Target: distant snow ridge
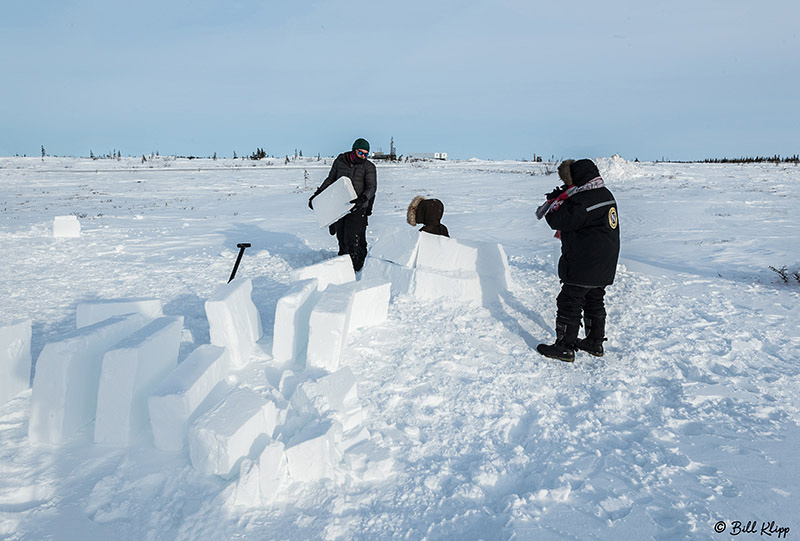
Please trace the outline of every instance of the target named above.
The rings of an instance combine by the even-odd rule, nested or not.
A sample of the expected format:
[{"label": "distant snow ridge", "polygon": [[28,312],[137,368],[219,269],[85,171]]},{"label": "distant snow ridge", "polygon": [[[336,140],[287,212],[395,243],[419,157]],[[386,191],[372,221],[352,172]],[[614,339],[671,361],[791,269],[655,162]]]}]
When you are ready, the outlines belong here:
[{"label": "distant snow ridge", "polygon": [[[260,315],[252,300],[252,282],[244,277],[218,287],[205,304],[212,344],[201,345],[177,365],[183,317],[163,316],[158,299],[111,299],[78,304],[77,318],[82,326],[67,338],[46,346],[39,357],[32,393],[29,438],[33,443],[62,444],[93,421],[95,443],[125,447],[133,443],[149,421],[156,449],[180,453],[188,443],[188,456],[195,470],[231,481],[227,504],[251,507],[271,503],[294,484],[331,479],[335,481],[383,478],[391,473],[394,461],[365,427],[366,415],[359,398],[357,379],[343,357],[349,334],[386,321],[391,294],[408,293],[423,299],[448,298],[479,304],[489,302],[509,286],[510,278],[505,254],[500,244],[468,242],[406,230],[386,235],[374,247],[360,280],[356,281],[348,255],[293,271],[294,287],[276,303],[271,357],[257,346],[262,332]],[[9,327],[13,340],[25,342],[30,326]],[[263,362],[270,364],[270,373],[282,373],[276,386],[268,382]]]},{"label": "distant snow ridge", "polygon": [[644,176],[645,174],[641,166],[634,162],[627,161],[616,153],[615,155],[609,158],[597,158],[594,160],[603,178],[608,181],[615,181]]}]

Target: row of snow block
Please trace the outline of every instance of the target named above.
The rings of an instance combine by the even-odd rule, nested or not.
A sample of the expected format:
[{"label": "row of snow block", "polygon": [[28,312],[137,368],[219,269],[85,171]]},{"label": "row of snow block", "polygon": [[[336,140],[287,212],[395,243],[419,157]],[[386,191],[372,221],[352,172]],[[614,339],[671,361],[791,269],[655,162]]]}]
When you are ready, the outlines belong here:
[{"label": "row of snow block", "polygon": [[129,299],[115,299],[91,301],[85,301],[78,304],[76,310],[76,325],[79,329],[107,319],[111,317],[133,313],[139,313],[153,319],[163,317],[162,304],[159,299],[147,298],[131,298]]},{"label": "row of snow block", "polygon": [[193,467],[203,473],[217,475],[228,480],[237,473],[240,461],[250,454],[254,445],[263,440],[265,446],[274,435],[275,429],[284,422],[286,415],[286,407],[279,404],[275,396],[266,396],[249,388],[238,388],[228,395],[213,408],[196,419],[188,429],[189,454]]},{"label": "row of snow block", "polygon": [[348,333],[361,328],[382,323],[387,319],[388,307],[390,296],[390,283],[378,279],[361,281],[327,288],[320,297],[310,314],[306,366],[312,368],[320,368],[333,372],[338,368]]},{"label": "row of snow block", "polygon": [[151,319],[138,313],[114,317],[77,330],[62,340],[45,345],[37,360],[33,386],[28,434],[30,442],[58,444],[70,437],[93,420],[96,415],[98,392],[103,359],[106,352],[118,343],[150,323]]},{"label": "row of snow block", "polygon": [[512,286],[511,277],[506,255],[501,245],[496,243],[462,241],[442,236],[414,232],[414,234],[398,233],[383,236],[379,246],[371,250],[361,275],[366,278],[390,280],[392,296],[410,294],[418,298],[429,299],[448,298],[479,305],[486,305],[496,301],[498,295]]},{"label": "row of snow block", "polygon": [[355,281],[355,273],[353,269],[351,258],[346,255],[329,259],[316,264],[292,270],[289,275],[293,283],[314,278],[317,280],[317,286],[320,291],[325,290],[329,284],[335,285],[347,283]]},{"label": "row of snow block", "polygon": [[259,313],[252,300],[252,283],[250,279],[244,278],[237,278],[232,281],[219,287],[205,303],[205,310],[209,324],[211,344],[228,349],[232,368],[237,369],[243,368],[249,361],[253,349],[257,341],[262,337],[263,331]]},{"label": "row of snow block", "polygon": [[54,218],[53,229],[53,236],[56,238],[71,238],[80,237],[81,231],[81,226],[78,218],[74,215],[70,215],[66,216],[57,216]]},{"label": "row of snow block", "polygon": [[176,366],[183,325],[183,317],[159,317],[112,348],[103,357],[97,400],[97,406],[94,428],[94,443],[124,446],[129,445],[133,439],[149,421],[148,398],[157,387]]},{"label": "row of snow block", "polygon": [[230,371],[230,357],[227,349],[207,344],[198,347],[165,378],[148,399],[148,409],[155,447],[164,451],[180,451],[186,444],[188,427],[191,419],[208,398],[214,388],[227,377]]},{"label": "row of snow block", "polygon": [[321,296],[318,286],[317,277],[297,282],[288,293],[279,299],[276,306],[273,335],[273,346],[272,351],[273,359],[279,362],[286,362],[302,358],[307,348],[311,312]]},{"label": "row of snow block", "polygon": [[0,405],[4,404],[29,387],[32,362],[31,352],[32,322],[28,319],[16,321],[0,326]]}]

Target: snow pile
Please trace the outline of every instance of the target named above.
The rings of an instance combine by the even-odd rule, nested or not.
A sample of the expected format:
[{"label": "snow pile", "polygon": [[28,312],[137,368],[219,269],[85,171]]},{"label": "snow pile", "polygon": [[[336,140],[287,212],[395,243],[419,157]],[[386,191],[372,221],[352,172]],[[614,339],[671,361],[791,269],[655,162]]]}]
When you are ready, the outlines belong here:
[{"label": "snow pile", "polygon": [[408,293],[419,299],[437,299],[446,298],[476,305],[487,306],[497,301],[498,296],[511,286],[511,277],[505,252],[501,244],[457,240],[452,238],[420,232],[399,231],[385,234],[376,242],[365,263],[363,274],[364,278],[380,278],[390,281],[393,296]]},{"label": "snow pile", "polygon": [[616,181],[644,176],[645,174],[641,166],[635,162],[629,162],[617,154],[609,158],[597,158],[593,160],[597,166],[603,179],[607,181]]},{"label": "snow pile", "polygon": [[0,325],[0,405],[13,398],[21,392],[30,386],[32,322],[28,319],[18,321],[5,325]]}]

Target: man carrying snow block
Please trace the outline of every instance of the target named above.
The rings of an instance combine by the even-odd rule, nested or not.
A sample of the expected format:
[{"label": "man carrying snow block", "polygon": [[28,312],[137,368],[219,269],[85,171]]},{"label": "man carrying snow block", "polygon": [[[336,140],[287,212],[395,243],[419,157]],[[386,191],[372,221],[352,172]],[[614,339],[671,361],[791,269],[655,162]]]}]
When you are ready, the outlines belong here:
[{"label": "man carrying snow block", "polygon": [[[620,247],[619,224],[616,202],[611,192],[606,188],[597,168],[590,159],[563,161],[558,170],[564,185],[547,195],[547,201],[536,210],[537,219],[545,218],[562,243],[562,253],[558,266],[558,274],[563,285],[557,300],[556,341],[553,345],[539,344],[536,351],[547,357],[569,362],[574,361],[575,350],[579,349],[596,356],[603,356],[606,312],[604,306],[605,287],[613,283]],[[587,338],[577,340],[582,312]]]},{"label": "man carrying snow block", "polygon": [[335,160],[326,178],[309,200],[308,205],[313,211],[313,199],[341,177],[348,177],[351,181],[357,197],[350,202],[353,206],[349,213],[330,226],[330,233],[336,235],[338,243],[339,255],[349,255],[352,261],[354,271],[358,272],[363,266],[367,254],[366,229],[368,221],[367,217],[371,215],[377,188],[377,175],[375,165],[367,159],[370,148],[369,142],[360,137],[353,143],[351,151],[340,154]]}]

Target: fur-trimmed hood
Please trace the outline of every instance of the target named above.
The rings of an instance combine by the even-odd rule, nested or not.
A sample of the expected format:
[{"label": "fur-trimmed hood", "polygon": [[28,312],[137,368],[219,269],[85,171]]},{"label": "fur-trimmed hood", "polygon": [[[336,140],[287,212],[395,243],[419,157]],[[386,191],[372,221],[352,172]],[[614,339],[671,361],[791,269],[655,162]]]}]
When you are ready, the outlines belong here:
[{"label": "fur-trimmed hood", "polygon": [[439,199],[427,199],[422,196],[416,196],[411,202],[407,210],[407,222],[413,226],[420,224],[431,226],[440,224],[444,211],[444,205]]},{"label": "fur-trimmed hood", "polygon": [[412,200],[407,209],[407,223],[412,226],[416,226],[418,222],[416,217],[417,209],[419,205],[425,198],[422,196],[415,196]]}]

